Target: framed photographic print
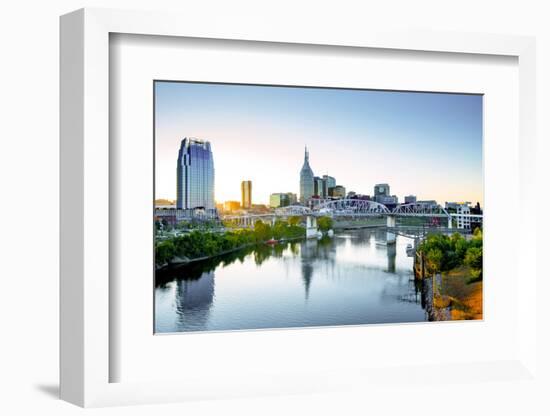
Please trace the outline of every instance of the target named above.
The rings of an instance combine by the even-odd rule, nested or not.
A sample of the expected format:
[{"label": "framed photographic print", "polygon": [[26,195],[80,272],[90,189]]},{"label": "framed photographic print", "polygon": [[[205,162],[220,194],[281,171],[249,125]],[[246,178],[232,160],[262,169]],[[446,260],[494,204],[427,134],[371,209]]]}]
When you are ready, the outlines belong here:
[{"label": "framed photographic print", "polygon": [[[528,179],[534,168],[534,43],[531,38],[469,34],[386,33],[374,30],[355,34],[291,29],[281,32],[273,24],[235,34],[223,24],[211,30],[169,14],[86,9],[61,17],[61,397],[82,407],[347,390],[374,392],[398,378],[402,389],[431,382],[433,374],[453,373],[453,379],[466,383],[530,379],[536,366],[533,288],[538,277],[529,244],[535,232],[525,214],[534,194]],[[513,246],[507,236],[508,212],[517,212],[523,231]]]}]

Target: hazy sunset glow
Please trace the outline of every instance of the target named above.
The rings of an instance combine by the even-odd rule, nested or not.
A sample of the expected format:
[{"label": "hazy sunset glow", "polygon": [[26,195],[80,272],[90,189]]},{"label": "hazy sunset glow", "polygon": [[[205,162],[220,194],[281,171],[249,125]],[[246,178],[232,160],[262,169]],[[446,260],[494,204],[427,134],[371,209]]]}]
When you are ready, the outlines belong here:
[{"label": "hazy sunset glow", "polygon": [[357,193],[372,195],[375,183],[388,183],[401,203],[405,195],[414,194],[419,199],[434,199],[443,205],[445,201],[479,201],[483,206],[482,153],[482,95],[422,93],[208,84],[171,82],[156,82],[155,95],[156,198],[176,199],[176,163],[181,140],[185,137],[194,137],[211,142],[215,168],[215,201],[240,200],[240,185],[243,180],[252,180],[252,203],[268,204],[270,193],[281,192],[299,193],[299,173],[304,159],[304,145],[309,148],[311,168],[318,177],[327,174],[336,178],[337,184]]}]

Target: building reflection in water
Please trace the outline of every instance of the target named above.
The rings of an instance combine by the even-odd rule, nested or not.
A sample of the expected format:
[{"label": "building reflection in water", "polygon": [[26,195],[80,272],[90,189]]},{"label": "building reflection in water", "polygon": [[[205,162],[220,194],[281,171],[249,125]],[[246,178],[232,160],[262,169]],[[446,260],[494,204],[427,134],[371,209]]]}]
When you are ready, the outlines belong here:
[{"label": "building reflection in water", "polygon": [[177,281],[176,296],[176,311],[178,318],[178,325],[181,329],[194,330],[198,330],[206,328],[210,314],[210,310],[213,304],[215,284],[215,276],[213,271],[202,273],[201,278],[195,279],[181,279]]},{"label": "building reflection in water", "polygon": [[305,294],[305,299],[308,300],[309,298],[311,284],[313,276],[313,271],[314,269],[313,264],[317,251],[317,240],[310,239],[303,242],[300,247],[301,251],[301,269],[302,279],[304,284]]},{"label": "building reflection in water", "polygon": [[318,268],[322,265],[325,266],[323,273],[329,273],[333,275],[336,262],[336,246],[345,244],[344,240],[337,239],[326,237],[319,239],[310,239],[303,241],[300,245],[301,269],[302,279],[304,283],[305,293],[305,299],[309,299],[311,284],[313,279],[314,269]]}]

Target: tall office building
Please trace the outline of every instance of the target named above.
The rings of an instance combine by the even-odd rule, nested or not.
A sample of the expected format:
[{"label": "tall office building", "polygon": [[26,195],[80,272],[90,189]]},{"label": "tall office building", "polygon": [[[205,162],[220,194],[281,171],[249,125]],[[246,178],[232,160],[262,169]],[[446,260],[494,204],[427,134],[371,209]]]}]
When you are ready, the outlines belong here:
[{"label": "tall office building", "polygon": [[215,210],[214,193],[214,165],[210,142],[191,138],[184,138],[181,142],[177,162],[177,209],[188,209],[203,208],[207,210]]},{"label": "tall office building", "polygon": [[374,188],[374,200],[377,202],[387,206],[390,209],[398,205],[398,198],[394,195],[390,195],[390,186],[385,183],[383,184],[376,184]]},{"label": "tall office building", "polygon": [[315,176],[314,179],[314,195],[320,197],[320,198],[324,198],[327,196],[326,195],[324,191],[324,185],[323,187],[324,182],[322,178]]},{"label": "tall office building", "polygon": [[404,202],[405,204],[409,204],[416,203],[417,199],[415,195],[408,195],[404,197]]},{"label": "tall office building", "polygon": [[297,202],[296,198],[296,194],[288,192],[289,193],[272,193],[270,196],[270,204],[269,204],[271,208],[276,208],[283,207],[295,204]]},{"label": "tall office building", "polygon": [[309,153],[306,146],[305,150],[304,161],[302,168],[300,172],[300,202],[304,204],[314,195],[314,175],[312,170],[309,164]]},{"label": "tall office building", "polygon": [[346,191],[345,187],[340,185],[336,185],[336,186],[329,188],[331,190],[331,194],[330,196],[337,198],[345,198],[346,196]]},{"label": "tall office building", "polygon": [[334,188],[336,185],[336,180],[333,176],[323,175],[323,192],[325,197],[331,196],[330,195],[330,188]]},{"label": "tall office building", "polygon": [[270,196],[270,207],[273,208],[277,208],[284,207],[290,205],[289,201],[288,200],[288,194],[284,193],[272,193]]},{"label": "tall office building", "polygon": [[376,200],[378,198],[376,197],[385,196],[389,196],[390,194],[390,188],[388,184],[384,183],[385,184],[376,184],[374,188],[374,196]]},{"label": "tall office building", "polygon": [[248,180],[241,182],[241,205],[243,209],[250,209],[252,204],[252,200],[251,196],[252,190],[252,181]]}]

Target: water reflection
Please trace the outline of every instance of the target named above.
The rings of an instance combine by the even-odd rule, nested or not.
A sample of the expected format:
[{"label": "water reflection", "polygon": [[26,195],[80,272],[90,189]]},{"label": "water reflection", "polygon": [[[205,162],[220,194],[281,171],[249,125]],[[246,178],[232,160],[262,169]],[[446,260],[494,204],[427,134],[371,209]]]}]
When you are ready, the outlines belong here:
[{"label": "water reflection", "polygon": [[301,260],[301,271],[302,279],[304,283],[305,295],[306,301],[309,297],[309,294],[314,271],[313,266],[314,259],[316,258],[318,251],[318,245],[317,240],[307,240],[302,242],[300,246]]},{"label": "water reflection", "polygon": [[391,245],[387,245],[387,261],[388,259],[387,266],[387,271],[390,273],[395,273],[396,269],[396,257],[397,253],[395,244],[389,244]]},{"label": "water reflection", "polygon": [[289,242],[272,246],[266,245],[251,247],[222,256],[158,272],[156,278],[155,323],[158,332],[268,328],[396,322],[422,321],[426,319],[423,289],[412,277],[412,260],[404,254],[408,240],[398,236],[397,245],[386,245],[386,232],[379,230],[358,230],[338,233],[332,238],[327,238]]},{"label": "water reflection", "polygon": [[212,307],[214,296],[214,272],[204,272],[201,277],[197,279],[182,279],[177,281],[176,310],[178,318],[178,326],[183,327],[190,327],[203,328],[208,321],[211,305]]}]

